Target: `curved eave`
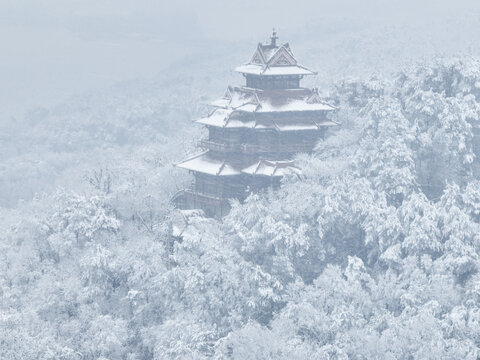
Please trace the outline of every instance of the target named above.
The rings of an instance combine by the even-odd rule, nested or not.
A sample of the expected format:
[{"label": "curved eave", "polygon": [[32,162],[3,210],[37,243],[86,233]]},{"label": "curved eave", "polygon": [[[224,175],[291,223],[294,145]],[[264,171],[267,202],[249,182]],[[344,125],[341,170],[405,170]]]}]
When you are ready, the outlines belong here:
[{"label": "curved eave", "polygon": [[231,176],[240,175],[241,172],[229,164],[224,160],[220,160],[214,159],[209,156],[207,151],[195,155],[179,163],[175,164],[176,167],[182,168],[191,171],[198,172],[210,175],[217,176]]},{"label": "curved eave", "polygon": [[264,105],[257,105],[249,103],[239,106],[234,108],[226,104],[214,103],[210,104],[215,108],[233,112],[234,111],[240,113],[257,113],[261,114],[276,113],[304,113],[321,112],[325,112],[338,111],[338,108],[326,103],[320,104],[310,104],[301,102],[298,108],[289,108],[290,105],[288,104],[276,107],[268,104]]},{"label": "curved eave", "polygon": [[[296,114],[314,113],[323,112],[328,112],[335,111],[335,109],[327,108],[319,108],[315,109],[277,109],[279,110],[272,109],[264,110],[260,109],[254,112],[262,114],[275,113]],[[241,111],[243,110],[239,110],[237,111]]]},{"label": "curved eave", "polygon": [[246,64],[235,68],[235,71],[243,74],[263,76],[293,75],[317,75],[317,73],[305,67],[299,65],[291,66],[271,66],[271,67],[253,64]]},{"label": "curved eave", "polygon": [[286,175],[295,174],[299,174],[301,173],[300,169],[296,166],[293,161],[270,161],[261,159],[257,162],[246,168],[242,169],[242,173],[253,176],[270,177],[282,177]]},{"label": "curved eave", "polygon": [[195,121],[198,123],[203,125],[208,126],[219,128],[238,129],[242,128],[256,130],[268,129],[275,130],[282,132],[293,131],[307,131],[318,130],[322,128],[340,126],[341,124],[337,122],[330,120],[317,121],[313,120],[311,124],[300,123],[280,124],[282,123],[262,124],[257,123],[254,121],[249,121],[231,120],[226,122],[222,121],[217,121],[206,118]]}]

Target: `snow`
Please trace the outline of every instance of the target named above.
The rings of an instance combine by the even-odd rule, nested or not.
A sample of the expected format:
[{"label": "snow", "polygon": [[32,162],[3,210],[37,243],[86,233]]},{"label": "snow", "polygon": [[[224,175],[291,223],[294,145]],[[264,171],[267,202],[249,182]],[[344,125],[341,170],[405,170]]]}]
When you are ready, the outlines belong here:
[{"label": "snow", "polygon": [[212,102],[211,105],[220,108],[227,108],[229,105],[230,99],[229,99],[222,97]]},{"label": "snow", "polygon": [[258,53],[262,59],[262,64],[260,64],[256,61],[247,63],[236,68],[235,71],[246,74],[271,76],[276,75],[315,75],[316,73],[298,64],[292,52],[288,43],[281,44],[280,46],[276,46],[272,44],[259,44],[252,58],[256,58]]},{"label": "snow", "polygon": [[211,175],[220,176],[228,176],[239,175],[242,173],[236,169],[231,165],[224,160],[220,160],[212,158],[207,152],[203,152],[193,156],[186,160],[176,165],[178,167],[193,171],[199,172]]},{"label": "snow", "polygon": [[314,130],[318,130],[318,129],[317,125],[305,124],[278,124],[277,122],[276,127],[279,131],[297,131]]},{"label": "snow", "polygon": [[[22,193],[24,200],[2,209],[0,275],[2,294],[0,328],[0,359],[63,358],[67,359],[178,358],[360,358],[477,359],[479,354],[480,185],[478,172],[479,138],[471,128],[479,113],[479,92],[470,86],[480,81],[480,75],[462,75],[480,68],[477,61],[471,67],[460,61],[450,65],[416,67],[376,88],[366,82],[339,83],[337,89],[343,110],[333,117],[348,125],[317,145],[318,156],[298,156],[303,176],[287,176],[280,190],[250,196],[219,223],[191,216],[189,225],[182,233],[182,224],[171,224],[170,194],[191,182],[185,171],[171,172],[171,160],[198,138],[185,117],[196,109],[199,96],[185,97],[186,89],[192,88],[195,95],[209,93],[201,79],[197,85],[175,78],[165,86],[174,96],[138,91],[139,102],[128,93],[102,106],[83,100],[67,110],[29,119],[13,131],[4,133],[2,149],[14,155],[1,165],[5,196],[14,192],[20,178],[36,178],[40,181],[26,187],[41,194],[33,199]],[[62,184],[58,179],[39,179],[37,169],[53,173],[67,162],[73,163]],[[272,174],[272,166],[253,160],[249,170],[261,176]],[[38,188],[47,182],[66,186],[68,192],[52,195]],[[434,99],[431,117],[422,113],[423,98]],[[118,133],[124,127],[127,144],[101,135]],[[16,160],[36,165],[11,170]],[[474,168],[461,160],[466,156],[475,156]],[[182,240],[169,237],[171,228],[182,235]],[[147,107],[162,98],[166,106]],[[97,175],[105,163],[111,172]],[[65,139],[72,142],[69,147],[60,146]],[[168,108],[183,110],[168,115]],[[40,168],[52,162],[56,167]],[[233,113],[230,121],[239,121]],[[12,137],[12,145],[3,144]],[[361,253],[363,261],[353,256]],[[168,84],[178,87],[177,93]]]},{"label": "snow", "polygon": [[217,114],[214,112],[211,116],[197,120],[196,123],[211,126],[225,128],[236,128],[259,129],[270,129],[280,131],[294,131],[317,130],[321,127],[325,127],[338,126],[338,123],[328,120],[319,119],[304,123],[289,121],[289,123],[271,120],[261,121],[258,118],[257,121],[240,119],[232,116],[236,114],[232,111],[226,118],[221,114]]},{"label": "snow", "polygon": [[[221,108],[217,109],[207,117],[196,120],[196,123],[211,126],[225,128],[237,128],[260,129],[272,129],[280,131],[314,130],[318,130],[318,128],[323,127],[338,126],[338,123],[325,119],[313,119],[302,123],[298,121],[291,120],[287,122],[276,121],[269,119],[262,119],[258,117],[256,120],[250,119],[240,118],[242,112],[241,110],[225,109]],[[266,110],[260,113],[268,113]]]},{"label": "snow", "polygon": [[303,88],[299,89],[268,90],[254,89],[243,87],[229,87],[225,96],[211,103],[213,106],[224,109],[236,110],[246,112],[255,112],[259,113],[276,112],[290,112],[313,111],[335,111],[335,107],[319,99],[318,94],[313,90]]},{"label": "snow", "polygon": [[300,171],[295,165],[293,161],[272,161],[261,159],[254,164],[242,170],[242,173],[253,175],[260,175],[272,177],[280,177],[289,174],[296,173],[300,173]]},{"label": "snow", "polygon": [[178,237],[182,236],[186,229],[192,224],[192,220],[196,218],[204,219],[205,215],[204,211],[200,209],[194,209],[190,210],[180,210],[173,215],[172,220],[172,234],[174,237]]},{"label": "snow", "polygon": [[290,101],[285,104],[281,106],[272,105],[272,104],[268,102],[262,103],[261,107],[259,108],[257,112],[289,112],[312,111],[331,111],[336,109],[334,107],[326,103],[308,103],[304,100],[293,100],[295,101]]},{"label": "snow", "polygon": [[259,106],[260,105],[251,103],[248,103],[241,105],[236,108],[236,110],[240,111],[249,112],[257,112],[258,109],[259,111]]},{"label": "snow", "polygon": [[261,159],[244,169],[238,170],[226,160],[221,160],[212,158],[208,151],[195,155],[176,165],[178,167],[211,175],[218,176],[228,176],[239,175],[243,173],[252,175],[275,176],[282,176],[293,173],[299,173],[299,169],[295,165],[293,161],[272,161]]},{"label": "snow", "polygon": [[324,127],[339,126],[340,124],[340,123],[328,120],[324,120],[320,122],[315,122],[318,128],[319,127]]},{"label": "snow", "polygon": [[260,48],[264,56],[266,62],[268,63],[273,57],[277,52],[283,45],[279,46],[281,47],[274,47],[264,46],[260,46]]},{"label": "snow", "polygon": [[210,116],[196,120],[196,124],[197,123],[209,126],[219,127],[226,128],[255,128],[255,121],[251,120],[245,120],[247,121],[239,120],[231,115],[235,115],[235,111],[231,109],[227,110],[221,109],[216,109]]},{"label": "snow", "polygon": [[232,87],[228,86],[225,96],[213,102],[212,105],[217,107],[224,108],[240,109],[244,111],[255,111],[260,104],[260,100],[258,96],[258,92],[262,90],[243,87]]},{"label": "snow", "polygon": [[245,120],[233,119],[229,119],[228,124],[224,127],[229,128],[249,128],[254,129],[252,128],[257,128],[255,121],[251,120]]},{"label": "snow", "polygon": [[255,75],[263,75],[267,76],[280,75],[315,75],[316,73],[303,67],[299,66],[274,66],[266,67],[261,65],[253,64],[246,64],[235,68],[235,71],[241,73]]},{"label": "snow", "polygon": [[219,127],[225,127],[226,124],[230,116],[234,110],[232,109],[216,109],[215,111],[208,116],[195,121],[201,124]]}]

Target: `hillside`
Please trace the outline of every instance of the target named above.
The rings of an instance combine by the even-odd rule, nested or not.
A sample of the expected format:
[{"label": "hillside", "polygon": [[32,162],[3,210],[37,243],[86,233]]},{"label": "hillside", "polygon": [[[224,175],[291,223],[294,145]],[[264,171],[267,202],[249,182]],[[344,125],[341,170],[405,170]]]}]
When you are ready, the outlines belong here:
[{"label": "hillside", "polygon": [[[328,23],[311,31],[298,45],[298,57],[321,73],[317,82],[326,98],[340,108],[334,119],[343,125],[317,146],[314,154],[297,156],[302,175],[285,178],[280,189],[250,196],[244,204],[234,203],[230,214],[222,222],[196,217],[181,241],[170,236],[176,212],[169,201],[173,193],[191,181],[190,175],[175,169],[172,164],[193,151],[202,131],[190,122],[208,110],[204,104],[222,92],[229,82],[238,81],[227,65],[243,59],[244,47],[225,43],[215,51],[236,48],[223,57],[204,56],[177,64],[167,73],[149,81],[134,81],[76,97],[56,107],[35,109],[2,130],[0,213],[0,359],[45,359],[226,359],[343,359],[354,358],[477,359],[480,355],[480,186],[479,180],[480,60],[467,54],[436,56],[430,47],[417,55],[424,38],[405,42],[412,33],[390,27],[383,37],[355,41],[352,29],[336,35],[337,42],[308,41],[329,27]],[[347,47],[333,45],[349,37],[359,46],[354,54],[341,57]],[[384,49],[379,58],[370,56],[372,50]],[[362,28],[361,37],[379,29]],[[398,35],[400,39],[388,48],[389,40]],[[332,50],[328,61],[323,46]],[[354,68],[342,74],[348,63]],[[477,26],[466,20],[465,28]]]}]

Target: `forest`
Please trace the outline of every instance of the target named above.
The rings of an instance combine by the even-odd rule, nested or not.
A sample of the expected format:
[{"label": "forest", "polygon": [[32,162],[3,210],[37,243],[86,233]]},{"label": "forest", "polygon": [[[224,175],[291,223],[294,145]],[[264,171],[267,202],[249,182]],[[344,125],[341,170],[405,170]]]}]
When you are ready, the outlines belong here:
[{"label": "forest", "polygon": [[[348,43],[305,42],[298,45],[299,59],[320,72],[316,85],[324,98],[339,108],[331,119],[342,124],[316,145],[314,154],[299,154],[296,159],[302,174],[285,177],[280,188],[251,195],[243,204],[232,200],[232,211],[220,221],[199,216],[192,217],[181,238],[171,235],[180,215],[170,202],[174,193],[190,184],[193,176],[173,165],[195,151],[197,142],[206,132],[191,122],[210,110],[206,104],[220,94],[228,84],[242,81],[228,70],[252,50],[250,44],[237,45],[237,49],[216,57],[206,54],[193,65],[187,59],[152,81],[128,81],[107,89],[81,94],[56,106],[34,108],[0,127],[0,359],[130,360],[141,359],[475,359],[480,358],[480,58],[471,55],[431,56],[407,64],[398,55],[408,42],[408,53],[418,52],[427,41],[421,34],[412,40],[401,28],[367,41],[368,33],[360,33]],[[444,32],[440,37],[455,54],[447,28],[437,24]],[[351,37],[358,23],[344,33],[336,34],[336,41]],[[337,31],[327,21],[313,33]],[[382,45],[385,50],[377,64],[371,54]],[[327,61],[323,48],[330,49]]]},{"label": "forest", "polygon": [[[2,164],[20,184],[48,183],[53,171],[84,185],[71,192],[66,185],[47,191],[48,186],[14,206],[2,208],[0,267],[1,310],[0,357],[7,359],[143,359],[187,358],[275,359],[476,359],[480,354],[480,192],[479,171],[480,61],[472,56],[416,65],[387,77],[340,81],[329,88],[328,99],[341,109],[332,117],[343,125],[318,144],[314,154],[297,156],[303,174],[285,178],[280,189],[250,196],[243,205],[237,202],[222,222],[201,217],[194,217],[180,240],[170,235],[177,210],[170,205],[170,196],[192,179],[171,165],[184,153],[193,151],[202,130],[190,124],[191,116],[205,111],[203,95],[193,92],[195,80],[188,80],[163,102],[152,102],[144,95],[136,103],[124,102],[122,97],[82,99],[51,111],[38,109],[25,117],[34,133],[50,137],[28,145],[37,149],[47,143],[60,168],[50,169],[41,164],[29,164],[30,173]],[[95,168],[69,168],[73,155],[88,158],[98,153]],[[33,135],[25,133],[11,153],[12,166]],[[92,134],[117,145],[102,152],[97,150]],[[58,122],[68,120],[63,133],[47,131]],[[10,204],[16,195],[13,189],[1,202]],[[158,88],[143,88],[141,93],[158,92]],[[85,108],[85,101],[102,103]],[[80,116],[89,121],[78,122]]]}]

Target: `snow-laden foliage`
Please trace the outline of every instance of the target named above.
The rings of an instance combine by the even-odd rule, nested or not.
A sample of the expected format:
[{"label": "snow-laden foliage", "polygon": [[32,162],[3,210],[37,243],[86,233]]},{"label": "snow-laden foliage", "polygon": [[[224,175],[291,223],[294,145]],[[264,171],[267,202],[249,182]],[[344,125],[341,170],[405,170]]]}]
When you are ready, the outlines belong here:
[{"label": "snow-laden foliage", "polygon": [[[172,194],[190,181],[189,175],[175,171],[171,164],[193,148],[196,132],[183,122],[196,112],[201,96],[180,97],[103,107],[83,122],[79,119],[90,111],[79,108],[61,115],[34,113],[37,130],[50,139],[31,143],[38,150],[48,142],[61,154],[54,165],[38,164],[40,181],[52,169],[63,174],[60,188],[43,186],[33,198],[1,210],[0,271],[0,358],[11,359],[395,359],[477,359],[480,355],[480,185],[478,177],[480,94],[480,62],[474,58],[465,58],[412,67],[386,79],[340,81],[330,92],[330,100],[341,108],[334,119],[344,124],[316,146],[315,154],[297,156],[302,175],[285,178],[281,188],[250,196],[243,204],[233,201],[231,213],[220,222],[199,217],[192,218],[180,238],[171,236],[176,213],[169,203]],[[96,158],[91,167],[67,164],[73,153]],[[104,150],[87,135],[94,133],[107,145]],[[63,131],[57,124],[61,117],[68,120]],[[2,175],[13,180],[19,168]],[[37,129],[50,126],[53,132]],[[12,194],[6,204],[19,195]],[[32,172],[28,181],[36,181]]]}]

